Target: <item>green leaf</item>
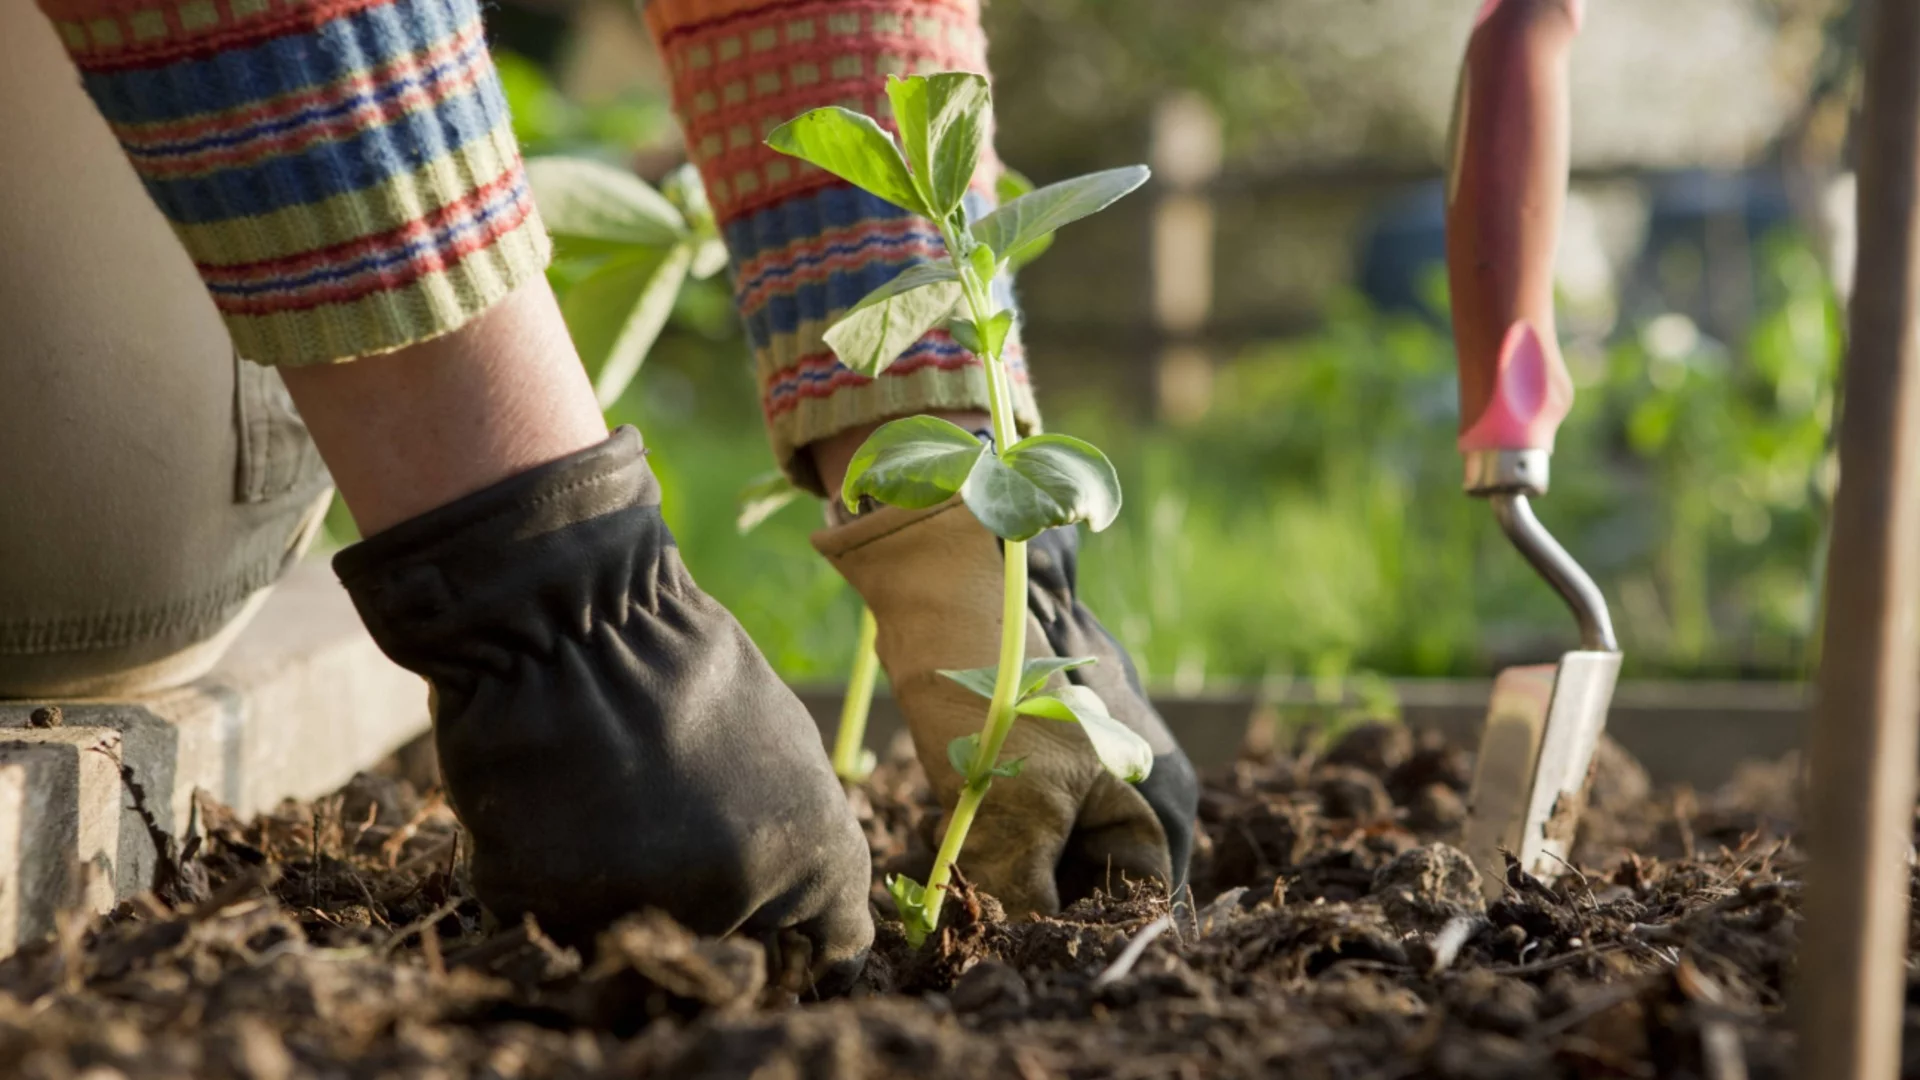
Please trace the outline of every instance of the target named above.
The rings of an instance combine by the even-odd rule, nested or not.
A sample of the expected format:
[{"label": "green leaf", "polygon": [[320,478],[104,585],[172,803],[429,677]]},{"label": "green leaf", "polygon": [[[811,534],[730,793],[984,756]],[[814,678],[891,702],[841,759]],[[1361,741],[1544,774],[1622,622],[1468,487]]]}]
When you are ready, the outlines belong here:
[{"label": "green leaf", "polygon": [[1047,434],[1023,439],[1001,455],[1003,462],[1059,503],[1068,519],[1058,524],[1086,521],[1094,532],[1102,531],[1115,521],[1123,501],[1116,470],[1103,452],[1084,440],[1061,434]]},{"label": "green leaf", "polygon": [[976,460],[960,491],[968,506],[987,528],[1005,540],[1026,541],[1045,529],[1086,520],[1096,532],[1109,526],[1116,517],[1122,502],[1117,474],[1104,454],[1087,442],[1062,435],[1041,435],[1023,439],[1001,455],[985,454]]},{"label": "green leaf", "polygon": [[773,471],[755,478],[740,493],[735,527],[740,535],[745,535],[799,496],[800,492],[783,472]]},{"label": "green leaf", "polygon": [[1014,321],[1013,313],[1009,310],[1003,310],[990,318],[985,327],[986,339],[983,343],[994,356],[999,356]]},{"label": "green leaf", "polygon": [[1024,664],[1017,700],[1024,700],[1036,693],[1053,674],[1099,663],[1097,657],[1076,657],[1072,658],[1050,657],[1028,658]]},{"label": "green leaf", "polygon": [[971,777],[975,762],[978,757],[981,739],[977,732],[951,740],[947,748],[947,754],[950,764],[957,773],[963,777]]},{"label": "green leaf", "polygon": [[[1024,660],[1016,700],[1025,698],[1038,691],[1053,674],[1094,664],[1099,661],[1093,657],[1062,658],[1058,657],[1035,657]],[[939,673],[984,698],[991,698],[995,689],[997,667],[961,670],[941,670]]]},{"label": "green leaf", "polygon": [[893,204],[914,213],[929,216],[896,143],[871,117],[835,105],[810,111],[778,127],[766,138],[767,145],[779,152],[805,160]]},{"label": "green leaf", "polygon": [[973,237],[1006,256],[1018,257],[1023,248],[1047,236],[1060,227],[1100,211],[1143,184],[1151,173],[1145,166],[1129,166],[1086,175],[1044,187],[1005,203],[970,226]]},{"label": "green leaf", "polygon": [[863,306],[874,305],[900,293],[939,284],[959,284],[960,276],[948,260],[941,260],[916,263],[907,267],[887,282],[868,293],[855,306],[855,310]]},{"label": "green leaf", "polygon": [[991,776],[1011,779],[1019,776],[1023,770],[1024,763],[1028,759],[1024,756],[994,766],[988,771]]},{"label": "green leaf", "polygon": [[903,875],[891,875],[886,880],[886,887],[902,920],[904,933],[911,947],[918,948],[935,929],[927,904],[927,890],[921,884]]},{"label": "green leaf", "polygon": [[[1033,182],[1023,174],[1009,168],[1004,168],[996,183],[997,201],[1003,205],[1036,190]],[[1016,251],[1001,253],[1010,270],[1017,271],[1031,262],[1050,247],[1053,241],[1053,233],[1047,233]]]},{"label": "green leaf", "polygon": [[994,693],[997,669],[991,667],[977,669],[955,670],[940,669],[938,673],[985,699],[991,699]]},{"label": "green leaf", "polygon": [[603,410],[611,408],[623,395],[668,321],[693,258],[693,248],[686,244],[677,244],[669,253],[642,291],[607,354],[594,381],[596,399]]},{"label": "green leaf", "polygon": [[717,226],[706,190],[697,168],[691,163],[683,163],[666,176],[661,183],[661,193],[680,213],[690,231],[707,235],[717,235]]},{"label": "green leaf", "polygon": [[959,206],[970,183],[984,144],[990,97],[987,81],[981,74],[948,72],[927,76],[889,77],[887,87],[905,154],[917,188],[934,218],[943,218]]},{"label": "green leaf", "polygon": [[1053,245],[1055,233],[1047,233],[1008,254],[1006,258],[1008,270],[1016,272],[1029,264],[1043,254]]},{"label": "green leaf", "polygon": [[928,132],[930,120],[927,79],[923,76],[903,76],[888,74],[886,88],[900,145],[916,190],[922,197],[923,203],[931,203],[931,194]]},{"label": "green leaf", "polygon": [[626,254],[605,260],[561,291],[561,310],[576,348],[590,376],[597,376],[611,348],[648,283],[663,263],[665,254],[662,250],[627,248]]},{"label": "green leaf", "polygon": [[594,383],[596,397],[604,410],[616,402],[630,384],[671,313],[692,257],[689,245],[676,244],[663,252],[637,250],[637,254],[608,262],[568,288],[561,309],[578,352]]},{"label": "green leaf", "polygon": [[540,157],[527,161],[527,174],[540,214],[548,230],[557,236],[629,245],[663,246],[673,244],[688,234],[688,226],[682,215],[667,198],[633,174],[598,161],[566,157]]},{"label": "green leaf", "polygon": [[986,78],[976,73],[939,73],[927,79],[930,118],[928,130],[932,159],[932,178],[935,206],[943,217],[959,207],[972,181],[985,141],[991,106],[990,90]]},{"label": "green leaf", "polygon": [[943,261],[915,264],[869,294],[825,332],[824,339],[843,365],[872,378],[882,372],[921,336],[944,320],[961,298],[962,287],[951,265]]},{"label": "green leaf", "polygon": [[856,452],[850,462],[843,482],[842,497],[849,509],[857,510],[860,497],[868,494],[884,504],[909,509],[932,507],[952,497],[964,484],[985,447],[975,436],[948,421],[922,415],[889,422],[876,430]]},{"label": "green leaf", "polygon": [[970,352],[979,355],[984,355],[984,346],[977,334],[971,318],[966,316],[957,316],[947,321],[946,328],[955,341]]},{"label": "green leaf", "polygon": [[971,511],[990,531],[1006,540],[1027,540],[1054,524],[1060,515],[1059,505],[1037,489],[1031,482],[1005,465],[996,454],[983,454],[974,464],[961,489],[962,497]]},{"label": "green leaf", "polygon": [[678,166],[662,183],[661,192],[680,212],[697,244],[690,272],[695,279],[705,280],[727,266],[729,254],[718,229],[704,185],[696,167],[689,163]]},{"label": "green leaf", "polygon": [[1002,311],[991,317],[987,324],[988,338],[983,341],[974,322],[969,317],[957,316],[947,321],[946,329],[962,347],[978,356],[985,356],[990,348],[997,357],[1013,324],[1013,315],[1011,311]]},{"label": "green leaf", "polygon": [[1035,697],[1020,703],[1016,710],[1022,714],[1066,722],[1077,722],[1086,733],[1102,765],[1115,776],[1129,783],[1140,783],[1150,774],[1154,755],[1151,747],[1141,736],[1111,716],[1103,702],[1095,692],[1082,686],[1070,686],[1053,695]]},{"label": "green leaf", "polygon": [[729,253],[723,241],[717,238],[709,238],[701,241],[696,248],[690,271],[691,276],[698,280],[706,280],[727,266],[729,259]]},{"label": "green leaf", "polygon": [[968,253],[968,262],[978,281],[984,285],[990,283],[996,273],[997,265],[993,248],[989,245],[982,243],[977,245]]}]

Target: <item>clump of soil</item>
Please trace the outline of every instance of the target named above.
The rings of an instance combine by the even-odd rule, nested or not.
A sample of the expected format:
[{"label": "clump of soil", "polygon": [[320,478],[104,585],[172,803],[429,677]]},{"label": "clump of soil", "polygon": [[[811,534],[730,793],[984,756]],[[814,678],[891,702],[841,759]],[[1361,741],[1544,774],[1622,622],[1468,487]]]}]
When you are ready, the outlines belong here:
[{"label": "clump of soil", "polygon": [[[1124,881],[1050,919],[1007,921],[992,898],[969,891],[947,906],[948,923],[927,950],[908,950],[876,884],[879,939],[858,991],[843,1001],[807,1002],[803,973],[770,969],[758,944],[697,939],[660,914],[639,913],[607,931],[589,959],[549,941],[535,925],[493,926],[464,882],[458,826],[440,798],[391,777],[364,775],[336,796],[243,821],[203,803],[203,833],[178,858],[164,887],[0,963],[0,1075],[28,1080],[259,1077],[1020,1077],[1622,1077],[1787,1076],[1792,1048],[1783,1009],[1796,937],[1801,856],[1788,837],[1792,765],[1750,768],[1723,793],[1650,792],[1643,771],[1623,754],[1609,750],[1573,870],[1549,883],[1509,868],[1503,895],[1487,903],[1472,867],[1454,848],[1471,761],[1460,748],[1393,728],[1362,726],[1331,745],[1247,759],[1205,780],[1192,884],[1176,898]],[[873,845],[876,874],[926,863],[937,815],[918,768],[901,749],[852,797]]]}]

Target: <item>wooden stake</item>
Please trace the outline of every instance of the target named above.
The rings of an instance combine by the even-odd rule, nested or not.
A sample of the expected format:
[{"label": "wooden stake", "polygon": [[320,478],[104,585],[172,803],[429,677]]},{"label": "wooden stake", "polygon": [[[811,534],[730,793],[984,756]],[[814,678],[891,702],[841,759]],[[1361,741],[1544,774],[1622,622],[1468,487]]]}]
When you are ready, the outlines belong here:
[{"label": "wooden stake", "polygon": [[1807,837],[1811,855],[1798,991],[1800,1075],[1805,1080],[1894,1080],[1899,1074],[1907,946],[1908,882],[1920,721],[1920,463],[1920,352],[1916,351],[1915,289],[1920,285],[1920,219],[1914,210],[1920,171],[1920,0],[1873,0],[1862,30],[1866,91],[1857,139],[1859,243],[1846,366],[1840,446],[1841,479],[1836,499],[1815,723],[1811,736]]}]

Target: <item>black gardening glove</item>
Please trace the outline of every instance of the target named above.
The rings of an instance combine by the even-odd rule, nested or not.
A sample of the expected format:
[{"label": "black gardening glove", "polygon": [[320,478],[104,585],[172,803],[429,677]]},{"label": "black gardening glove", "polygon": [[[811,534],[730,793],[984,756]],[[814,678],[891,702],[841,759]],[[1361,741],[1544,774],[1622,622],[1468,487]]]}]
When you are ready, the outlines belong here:
[{"label": "black gardening glove", "polygon": [[397,663],[427,678],[436,694],[434,735],[451,804],[473,837],[472,878],[480,899],[502,918],[531,912],[550,933],[579,940],[626,912],[660,908],[700,933],[806,938],[822,991],[844,988],[858,971],[871,940],[868,849],[806,710],[772,671],[734,618],[693,583],[660,516],[660,493],[635,431],[624,427],[605,442],[413,519],[339,553],[334,564],[377,643]]}]

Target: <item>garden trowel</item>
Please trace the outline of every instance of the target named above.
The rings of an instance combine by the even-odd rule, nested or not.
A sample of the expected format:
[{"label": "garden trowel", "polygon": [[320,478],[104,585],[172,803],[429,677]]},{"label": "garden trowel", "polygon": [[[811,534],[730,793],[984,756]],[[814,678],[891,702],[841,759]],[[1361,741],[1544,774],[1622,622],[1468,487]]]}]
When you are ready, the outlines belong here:
[{"label": "garden trowel", "polygon": [[1472,784],[1464,844],[1493,896],[1506,880],[1504,852],[1513,854],[1528,872],[1551,877],[1568,854],[1621,661],[1605,602],[1590,578],[1535,518],[1529,500],[1546,494],[1554,432],[1572,405],[1572,384],[1557,343],[1553,307],[1553,262],[1568,183],[1568,55],[1581,19],[1581,0],[1486,0],[1477,14],[1457,92],[1447,192],[1447,255],[1460,384],[1465,491],[1488,501],[1502,530],[1537,572],[1566,600],[1578,621],[1582,646],[1554,664],[1507,669],[1495,681]]}]

